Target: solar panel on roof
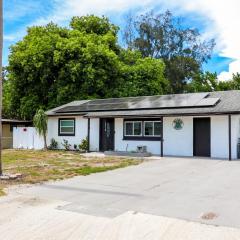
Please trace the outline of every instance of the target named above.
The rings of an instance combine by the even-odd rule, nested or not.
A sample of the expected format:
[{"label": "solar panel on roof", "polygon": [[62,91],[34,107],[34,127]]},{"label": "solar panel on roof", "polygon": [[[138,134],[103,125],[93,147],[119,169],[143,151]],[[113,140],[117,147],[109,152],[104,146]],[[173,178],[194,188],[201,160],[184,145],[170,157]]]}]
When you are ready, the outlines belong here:
[{"label": "solar panel on roof", "polygon": [[212,106],[218,103],[220,99],[221,98],[204,98],[200,100],[195,106]]},{"label": "solar panel on roof", "polygon": [[[158,96],[136,97],[122,98],[108,99],[104,99],[92,100],[77,106],[68,106],[63,108],[56,111],[57,113],[70,112],[82,112],[101,111],[122,110],[141,109],[174,108],[178,108],[200,106],[209,106],[213,105],[217,102],[212,100],[207,100],[203,101],[203,99],[207,99],[208,93],[194,93],[192,94],[186,94],[166,95]],[[202,100],[202,104],[198,105]]]}]

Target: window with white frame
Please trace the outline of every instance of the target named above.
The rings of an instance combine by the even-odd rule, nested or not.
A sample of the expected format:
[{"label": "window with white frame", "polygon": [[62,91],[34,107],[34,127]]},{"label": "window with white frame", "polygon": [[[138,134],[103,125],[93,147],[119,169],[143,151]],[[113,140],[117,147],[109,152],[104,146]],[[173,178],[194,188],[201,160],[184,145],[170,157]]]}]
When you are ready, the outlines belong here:
[{"label": "window with white frame", "polygon": [[75,134],[75,119],[59,119],[59,135],[62,136],[74,136]]},{"label": "window with white frame", "polygon": [[161,122],[159,121],[144,121],[144,136],[151,137],[160,137],[161,135]]},{"label": "window with white frame", "polygon": [[127,136],[142,136],[142,122],[140,121],[125,121],[125,128],[124,135]]},{"label": "window with white frame", "polygon": [[153,119],[136,119],[132,120],[124,120],[124,132],[123,130],[124,135],[124,139],[129,140],[138,140],[136,139],[143,140],[158,140],[161,138],[162,126],[162,121],[157,120]]}]

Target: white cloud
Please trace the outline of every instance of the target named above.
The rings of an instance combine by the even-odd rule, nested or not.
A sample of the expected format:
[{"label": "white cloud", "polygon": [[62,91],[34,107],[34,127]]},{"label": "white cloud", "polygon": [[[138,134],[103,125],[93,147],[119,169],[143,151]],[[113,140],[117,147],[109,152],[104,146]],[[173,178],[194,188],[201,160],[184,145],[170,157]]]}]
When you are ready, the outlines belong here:
[{"label": "white cloud", "polygon": [[42,18],[38,20],[38,23],[43,24],[47,23],[50,21],[61,23],[65,22],[67,20],[73,16],[79,15],[94,14],[101,15],[109,13],[122,13],[129,10],[133,8],[139,7],[143,8],[148,7],[155,2],[152,0],[145,0],[141,2],[137,0],[90,0],[92,1],[86,0],[54,0],[54,9],[51,15],[46,18]]},{"label": "white cloud", "polygon": [[4,35],[3,37],[4,41],[8,41],[12,42],[16,40],[16,37],[13,35]]},{"label": "white cloud", "polygon": [[233,61],[233,62],[229,64],[229,71],[224,71],[219,74],[218,79],[222,81],[226,81],[232,79],[232,74],[235,73],[239,72],[240,74],[240,60],[237,60]]}]

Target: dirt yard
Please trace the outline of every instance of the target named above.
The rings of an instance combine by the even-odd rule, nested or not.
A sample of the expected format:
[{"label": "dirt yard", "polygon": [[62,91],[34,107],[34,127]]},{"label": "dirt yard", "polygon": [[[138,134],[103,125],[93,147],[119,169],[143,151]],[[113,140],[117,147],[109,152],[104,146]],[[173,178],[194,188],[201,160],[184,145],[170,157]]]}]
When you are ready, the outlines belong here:
[{"label": "dirt yard", "polygon": [[108,157],[100,158],[96,157],[92,158],[88,158],[83,156],[78,152],[68,151],[53,151],[51,150],[47,151],[25,150],[3,150],[3,165],[4,173],[8,173],[12,174],[19,173],[23,174],[23,178],[16,180],[6,180],[8,181],[0,180],[0,196],[5,193],[1,190],[9,185],[18,184],[30,183],[32,184],[50,180],[58,180],[73,177],[79,175],[88,175],[92,173],[102,172],[119,168],[126,167],[130,165],[135,165],[140,164],[141,160],[118,157]]}]

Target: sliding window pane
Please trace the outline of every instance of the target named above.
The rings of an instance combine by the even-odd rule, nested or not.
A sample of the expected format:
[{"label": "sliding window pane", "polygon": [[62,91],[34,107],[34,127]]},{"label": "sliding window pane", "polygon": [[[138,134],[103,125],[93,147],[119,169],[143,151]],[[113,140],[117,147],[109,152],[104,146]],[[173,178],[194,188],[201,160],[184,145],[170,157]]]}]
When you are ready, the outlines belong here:
[{"label": "sliding window pane", "polygon": [[134,135],[137,136],[141,136],[142,134],[142,126],[141,122],[134,122]]},{"label": "sliding window pane", "polygon": [[153,136],[153,122],[145,122],[145,127],[144,132],[145,130],[144,134],[145,132],[145,136]]},{"label": "sliding window pane", "polygon": [[61,127],[61,131],[59,132],[63,133],[67,133],[72,134],[74,133],[74,127]]},{"label": "sliding window pane", "polygon": [[60,121],[61,127],[73,127],[74,125],[74,120],[62,120]]},{"label": "sliding window pane", "polygon": [[154,136],[160,136],[161,134],[161,122],[154,122]]},{"label": "sliding window pane", "polygon": [[60,120],[60,134],[74,134],[75,132],[75,120],[73,119],[69,120],[71,119],[67,119],[65,120]]},{"label": "sliding window pane", "polygon": [[133,134],[133,122],[126,122],[125,125],[125,135],[128,136],[132,136]]}]

